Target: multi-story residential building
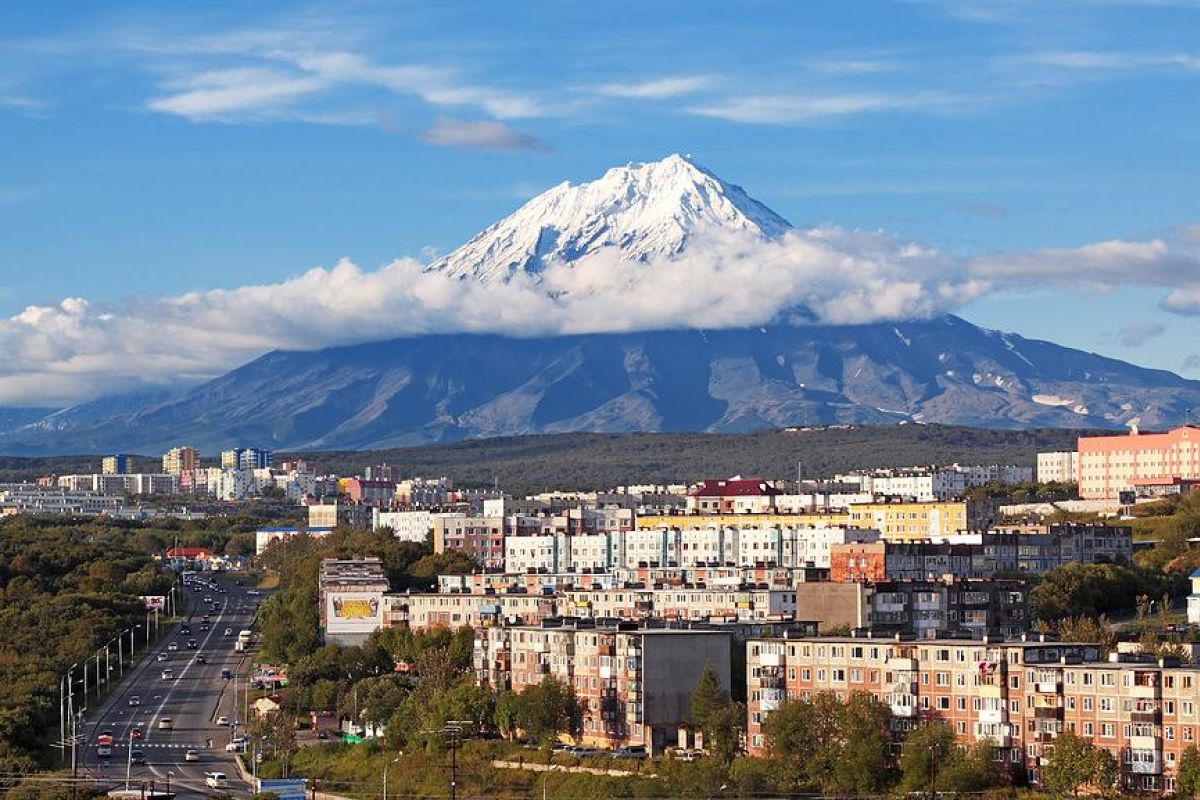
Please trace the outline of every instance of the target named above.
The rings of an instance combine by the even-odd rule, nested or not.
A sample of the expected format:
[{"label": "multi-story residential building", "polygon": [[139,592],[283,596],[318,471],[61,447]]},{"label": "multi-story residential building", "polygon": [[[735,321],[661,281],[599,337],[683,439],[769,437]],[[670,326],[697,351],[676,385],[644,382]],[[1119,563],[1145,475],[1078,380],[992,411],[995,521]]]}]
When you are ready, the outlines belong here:
[{"label": "multi-story residential building", "polygon": [[429,541],[434,532],[436,518],[444,516],[465,516],[461,513],[445,512],[435,512],[427,510],[395,511],[385,511],[378,508],[372,508],[372,529],[390,528],[396,538],[402,541],[423,542]]},{"label": "multi-story residential building", "polygon": [[949,536],[961,530],[973,528],[974,513],[969,501],[955,502],[901,503],[897,502],[877,503],[851,506],[848,516],[848,524],[856,527],[877,529],[885,540],[910,540]]},{"label": "multi-story residential building", "polygon": [[1188,622],[1192,624],[1200,624],[1200,569],[1197,569],[1189,575],[1191,586],[1191,591],[1188,596],[1187,601],[1187,612]]},{"label": "multi-story residential building", "polygon": [[1179,479],[1200,479],[1200,427],[1184,426],[1164,433],[1146,434],[1135,431],[1127,435],[1090,437],[1080,437],[1078,441],[1078,476],[1080,497],[1086,499],[1117,499],[1121,492],[1135,490],[1140,483],[1163,484]]},{"label": "multi-story residential building", "polygon": [[434,551],[440,553],[455,550],[464,552],[486,570],[504,570],[504,519],[499,517],[446,516],[436,518],[434,526]]},{"label": "multi-story residential building", "polygon": [[353,503],[369,505],[384,508],[392,506],[395,500],[397,482],[383,479],[350,478],[345,481],[345,493],[348,500]]},{"label": "multi-story residential building", "polygon": [[200,468],[200,453],[196,448],[188,446],[181,446],[169,450],[162,458],[162,473],[179,476],[192,472]]},{"label": "multi-story residential building", "polygon": [[717,514],[766,513],[774,510],[776,497],[783,493],[769,482],[761,479],[736,476],[726,480],[707,480],[693,487],[687,494],[687,509],[688,513]]},{"label": "multi-story residential building", "polygon": [[319,621],[322,638],[327,643],[336,643],[348,646],[361,645],[372,632],[380,628],[383,622],[384,594],[390,589],[380,558],[359,559],[323,559],[319,569]]},{"label": "multi-story residential building", "polygon": [[57,480],[58,487],[74,493],[84,492],[114,495],[171,495],[179,493],[179,479],[175,476],[150,473],[106,474],[61,475]]},{"label": "multi-story residential building", "polygon": [[395,500],[401,507],[419,508],[433,508],[441,506],[449,501],[453,485],[452,481],[445,476],[438,478],[414,478],[398,481],[395,491]]},{"label": "multi-story residential building", "polygon": [[967,488],[967,474],[953,469],[910,469],[906,470],[878,470],[838,475],[835,480],[843,483],[855,485],[870,496],[865,502],[869,503],[875,498],[898,498],[911,502],[928,503],[962,498]]},{"label": "multi-story residential building", "polygon": [[384,598],[383,627],[405,627],[415,631],[440,627],[455,628],[467,626],[477,629],[506,622],[539,626],[542,620],[559,616],[560,598],[539,593],[513,592],[498,592],[473,594],[462,592],[440,592],[434,593],[409,593],[389,595]]},{"label": "multi-story residential building", "polygon": [[772,590],[749,587],[720,587],[670,586],[662,587],[590,589],[586,588],[563,590],[561,594],[565,602],[560,613],[576,616],[600,618],[712,621],[795,621],[798,615],[795,589]]},{"label": "multi-story residential building", "polygon": [[644,744],[653,754],[677,743],[679,727],[689,721],[692,692],[705,668],[711,664],[724,691],[730,692],[731,640],[730,631],[647,628],[628,623],[605,624],[592,620],[545,620],[541,626],[498,626],[478,630],[473,666],[480,684],[518,693],[552,675],[572,686],[583,708],[582,741],[605,748]]},{"label": "multi-story residential building", "polygon": [[1056,737],[1065,731],[1073,732],[1112,752],[1120,768],[1120,787],[1127,791],[1171,791],[1183,750],[1196,743],[1200,728],[1200,668],[1116,654],[1104,661],[1096,644],[1044,642],[892,641],[867,638],[820,638],[795,640],[774,638],[749,641],[747,651],[748,744],[752,753],[761,754],[766,744],[762,724],[788,698],[805,698],[827,691],[845,699],[854,691],[868,692],[889,705],[897,739],[921,721],[945,722],[964,745],[986,740],[996,748],[997,757],[1024,768],[1035,784]]},{"label": "multi-story residential building", "polygon": [[879,540],[878,530],[825,523],[835,515],[747,515],[710,516],[698,515],[658,517],[638,521],[637,529],[614,541],[611,567],[668,566],[683,568],[720,565],[739,566],[774,565],[789,567],[828,567],[833,545],[851,542]]},{"label": "multi-story residential building", "polygon": [[298,535],[307,535],[315,537],[327,536],[332,532],[333,528],[290,527],[276,526],[272,527],[261,528],[256,531],[256,555],[260,555],[270,544],[276,541],[285,540]]},{"label": "multi-story residential building", "polygon": [[366,506],[335,501],[331,502],[314,503],[308,506],[308,528],[332,528],[341,525],[359,526],[371,524],[373,508]]},{"label": "multi-story residential building", "polygon": [[90,491],[82,491],[56,486],[44,486],[29,484],[0,484],[0,515],[8,515],[21,513],[88,516],[104,514],[116,516],[124,507],[124,496],[99,494]]},{"label": "multi-story residential building", "polygon": [[1073,451],[1058,451],[1054,452],[1037,452],[1036,480],[1040,483],[1078,483],[1078,470],[1077,453]]},{"label": "multi-story residential building", "polygon": [[257,448],[239,448],[221,451],[221,468],[226,469],[235,469],[250,470],[271,468],[274,456],[273,451]]},{"label": "multi-story residential building", "polygon": [[102,461],[102,473],[106,475],[125,475],[128,471],[128,456],[124,454],[118,454],[105,457]]},{"label": "multi-story residential building", "polygon": [[959,535],[924,541],[889,541],[835,545],[831,552],[831,581],[919,580],[940,578],[947,575],[962,578],[984,578],[1003,573],[1041,574],[1068,563],[1128,563],[1132,555],[1132,531],[1129,527],[1068,523],[1030,529],[1001,530]]}]

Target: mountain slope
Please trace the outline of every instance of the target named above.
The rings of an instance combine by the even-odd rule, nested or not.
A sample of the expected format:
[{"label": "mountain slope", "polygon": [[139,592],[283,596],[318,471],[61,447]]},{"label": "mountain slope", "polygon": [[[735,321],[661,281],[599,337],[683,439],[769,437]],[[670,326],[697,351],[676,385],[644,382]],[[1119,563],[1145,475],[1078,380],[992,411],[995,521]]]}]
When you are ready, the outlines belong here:
[{"label": "mountain slope", "polygon": [[640,260],[679,254],[693,235],[711,229],[742,232],[761,238],[775,238],[791,228],[788,222],[735,185],[729,185],[683,156],[673,155],[661,161],[614,168],[595,181],[574,185],[566,181],[533,199],[512,214],[482,231],[461,247],[429,265],[429,270],[440,271],[452,276],[486,281],[507,280],[517,272],[539,273],[551,261],[575,262],[609,248],[618,249],[623,259]]},{"label": "mountain slope", "polygon": [[663,431],[741,432],[774,427],[844,423],[940,422],[985,427],[1115,428],[1135,421],[1148,428],[1179,422],[1187,408],[1200,406],[1200,382],[1047,343],[981,329],[955,316],[926,321],[855,326],[773,327],[753,330],[661,331],[519,339],[480,334],[435,335],[309,352],[273,352],[173,400],[124,414],[74,420],[70,427],[20,426],[0,434],[0,449],[14,454],[122,450],[155,452],[185,441],[209,451],[241,443],[292,450],[381,448],[529,433]]}]

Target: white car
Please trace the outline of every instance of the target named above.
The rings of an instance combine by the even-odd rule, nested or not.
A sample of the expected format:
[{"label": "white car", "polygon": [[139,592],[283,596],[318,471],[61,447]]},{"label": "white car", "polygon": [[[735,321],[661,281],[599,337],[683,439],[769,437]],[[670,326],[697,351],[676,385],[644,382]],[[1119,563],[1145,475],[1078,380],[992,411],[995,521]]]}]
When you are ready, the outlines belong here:
[{"label": "white car", "polygon": [[200,756],[198,751],[194,749],[189,749],[185,751],[185,755],[184,760],[190,762],[200,761]]},{"label": "white car", "polygon": [[228,726],[229,722],[229,717],[222,715],[217,718],[216,724],[223,727]]},{"label": "white car", "polygon": [[243,741],[233,741],[225,746],[225,751],[231,753],[245,753],[247,749],[247,744]]},{"label": "white car", "polygon": [[161,730],[171,730],[173,727],[173,723],[171,718],[159,718],[157,727]]},{"label": "white car", "polygon": [[173,652],[178,650],[178,646],[176,642],[170,642],[167,647],[168,651],[172,651]]},{"label": "white car", "polygon": [[206,774],[205,781],[207,786],[214,788],[221,788],[225,786],[227,782],[227,775],[222,772],[211,772]]},{"label": "white car", "polygon": [[164,669],[161,673],[161,680],[173,680],[174,678],[173,670],[168,669]]}]

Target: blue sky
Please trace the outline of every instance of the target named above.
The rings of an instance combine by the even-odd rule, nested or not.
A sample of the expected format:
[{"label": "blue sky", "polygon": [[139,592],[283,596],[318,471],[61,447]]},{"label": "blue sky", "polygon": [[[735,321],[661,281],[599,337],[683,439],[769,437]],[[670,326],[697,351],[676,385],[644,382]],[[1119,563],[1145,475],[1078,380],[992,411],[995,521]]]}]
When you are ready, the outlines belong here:
[{"label": "blue sky", "polygon": [[[346,257],[367,273],[399,257],[423,258],[450,250],[533,195],[563,180],[587,181],[614,165],[684,152],[802,227],[829,225],[884,231],[966,260],[1039,255],[1038,266],[955,309],[975,322],[1200,377],[1196,314],[1200,301],[1200,4],[1183,0],[998,0],[913,2],[467,3],[14,3],[0,7],[0,353],[23,365],[0,375],[0,403],[56,402],[109,389],[84,375],[99,357],[80,344],[96,331],[62,310],[64,298],[82,298],[100,322],[132,313],[148,299],[282,282]],[[288,342],[210,335],[222,322],[215,313],[197,318],[199,340],[232,359]],[[224,364],[155,351],[146,370],[159,377],[204,377]],[[1079,259],[1080,248],[1116,240],[1161,248],[1124,266]]]}]

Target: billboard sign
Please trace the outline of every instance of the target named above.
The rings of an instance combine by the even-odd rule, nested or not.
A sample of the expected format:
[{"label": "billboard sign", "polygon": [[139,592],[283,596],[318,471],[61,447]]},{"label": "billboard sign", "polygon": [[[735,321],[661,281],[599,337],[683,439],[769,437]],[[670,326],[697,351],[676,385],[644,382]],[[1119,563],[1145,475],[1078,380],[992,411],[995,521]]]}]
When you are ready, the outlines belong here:
[{"label": "billboard sign", "polygon": [[290,779],[259,779],[257,791],[261,793],[269,792],[278,796],[279,800],[305,800],[306,794],[306,779],[300,778]]},{"label": "billboard sign", "polygon": [[381,627],[383,616],[383,600],[381,591],[370,592],[332,591],[326,595],[326,631],[330,633],[369,633]]},{"label": "billboard sign", "polygon": [[166,605],[166,596],[140,596],[147,610],[161,611],[165,611]]}]

